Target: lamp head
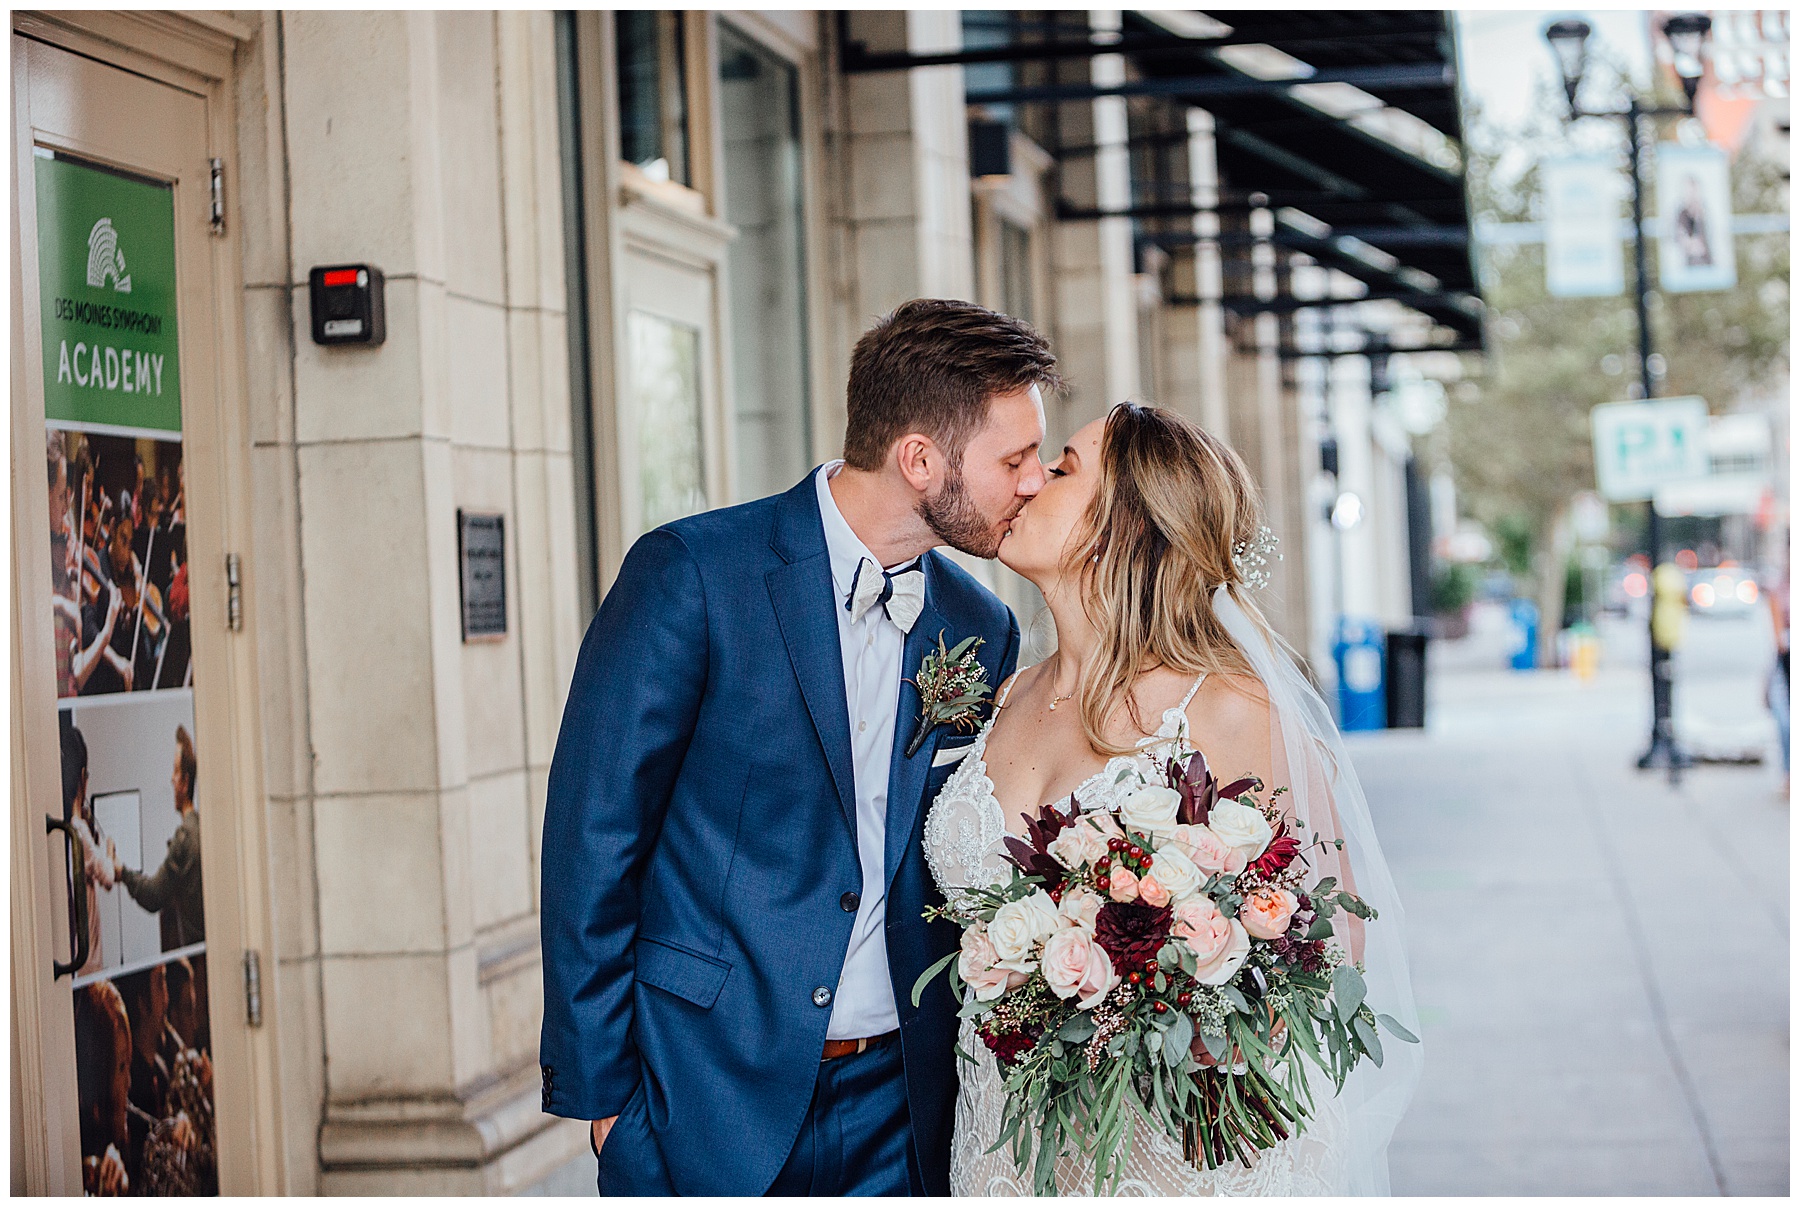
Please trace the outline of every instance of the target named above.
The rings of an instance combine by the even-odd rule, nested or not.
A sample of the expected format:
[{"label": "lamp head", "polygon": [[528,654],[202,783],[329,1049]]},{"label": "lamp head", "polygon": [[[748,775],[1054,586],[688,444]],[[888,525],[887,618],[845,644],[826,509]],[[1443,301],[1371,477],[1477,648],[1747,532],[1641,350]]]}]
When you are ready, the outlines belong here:
[{"label": "lamp head", "polygon": [[1671,46],[1674,67],[1681,81],[1691,110],[1704,69],[1700,53],[1712,25],[1711,17],[1700,13],[1683,13],[1670,16],[1661,27]]},{"label": "lamp head", "polygon": [[1576,110],[1576,96],[1586,68],[1586,45],[1592,30],[1587,22],[1574,18],[1556,21],[1545,29],[1544,34],[1557,58],[1572,115]]}]

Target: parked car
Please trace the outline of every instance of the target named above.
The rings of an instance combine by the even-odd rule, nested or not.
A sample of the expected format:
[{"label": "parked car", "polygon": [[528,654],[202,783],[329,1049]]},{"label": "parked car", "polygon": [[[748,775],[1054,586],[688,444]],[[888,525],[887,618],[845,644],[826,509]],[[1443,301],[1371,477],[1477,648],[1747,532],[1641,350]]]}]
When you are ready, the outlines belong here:
[{"label": "parked car", "polygon": [[1754,575],[1745,568],[1737,566],[1713,566],[1690,571],[1688,575],[1688,592],[1691,612],[1698,616],[1736,616],[1750,613],[1758,604],[1760,593]]}]

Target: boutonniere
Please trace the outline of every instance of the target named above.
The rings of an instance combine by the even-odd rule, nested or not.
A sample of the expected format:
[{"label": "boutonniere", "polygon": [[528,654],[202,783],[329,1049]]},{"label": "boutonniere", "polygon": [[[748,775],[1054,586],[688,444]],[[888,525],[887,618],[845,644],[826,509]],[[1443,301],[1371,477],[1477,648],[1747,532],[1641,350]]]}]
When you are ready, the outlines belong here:
[{"label": "boutonniere", "polygon": [[919,749],[933,728],[948,724],[965,731],[977,729],[982,701],[993,692],[985,677],[985,668],[976,660],[975,653],[985,641],[979,636],[966,637],[953,648],[946,648],[943,632],[939,633],[936,650],[926,654],[913,681],[921,700],[921,713],[917,728],[904,755],[910,759]]}]

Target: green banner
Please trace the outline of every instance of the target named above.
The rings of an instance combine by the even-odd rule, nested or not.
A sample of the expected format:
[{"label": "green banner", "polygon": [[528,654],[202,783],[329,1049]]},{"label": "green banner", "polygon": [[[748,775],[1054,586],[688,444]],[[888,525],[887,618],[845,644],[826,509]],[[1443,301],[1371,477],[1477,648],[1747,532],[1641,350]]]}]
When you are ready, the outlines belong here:
[{"label": "green banner", "polygon": [[176,305],[176,265],[172,187],[131,177],[40,152],[35,157],[46,415],[50,421],[103,424],[179,432],[181,427]]}]

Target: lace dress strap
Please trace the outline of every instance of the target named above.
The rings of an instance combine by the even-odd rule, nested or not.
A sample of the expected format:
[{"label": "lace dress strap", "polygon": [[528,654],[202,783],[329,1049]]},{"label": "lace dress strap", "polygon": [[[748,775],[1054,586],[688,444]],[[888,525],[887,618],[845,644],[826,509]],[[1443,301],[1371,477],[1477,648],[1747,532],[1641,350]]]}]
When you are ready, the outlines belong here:
[{"label": "lace dress strap", "polygon": [[995,702],[994,708],[995,712],[1004,707],[1012,689],[1023,671],[1015,671],[1002,685]]},{"label": "lace dress strap", "polygon": [[1179,703],[1165,710],[1162,716],[1162,721],[1155,733],[1139,741],[1139,748],[1154,748],[1172,740],[1187,740],[1189,727],[1186,715],[1186,710],[1206,678],[1206,672],[1202,672]]}]

